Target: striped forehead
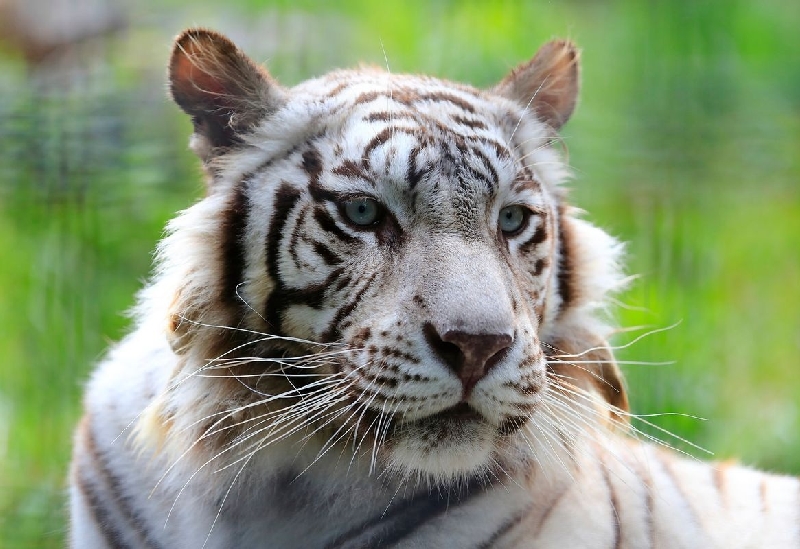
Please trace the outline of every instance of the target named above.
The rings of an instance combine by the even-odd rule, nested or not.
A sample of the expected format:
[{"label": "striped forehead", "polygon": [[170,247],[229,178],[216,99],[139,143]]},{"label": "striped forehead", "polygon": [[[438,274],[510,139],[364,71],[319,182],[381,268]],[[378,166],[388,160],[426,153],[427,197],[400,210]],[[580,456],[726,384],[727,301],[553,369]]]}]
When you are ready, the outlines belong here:
[{"label": "striped forehead", "polygon": [[424,77],[394,76],[375,71],[364,73],[335,73],[322,89],[327,102],[337,104],[330,128],[335,138],[333,171],[339,175],[369,181],[389,181],[406,187],[423,189],[450,183],[462,189],[467,186],[490,193],[514,180],[516,176],[516,165],[506,142],[509,136],[499,121],[505,118],[496,105],[476,90]]}]

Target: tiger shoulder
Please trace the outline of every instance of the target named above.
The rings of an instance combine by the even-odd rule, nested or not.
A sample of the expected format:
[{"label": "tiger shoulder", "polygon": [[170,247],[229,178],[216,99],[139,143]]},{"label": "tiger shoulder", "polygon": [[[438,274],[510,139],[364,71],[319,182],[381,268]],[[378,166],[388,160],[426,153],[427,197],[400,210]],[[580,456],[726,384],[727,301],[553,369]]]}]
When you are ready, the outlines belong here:
[{"label": "tiger shoulder", "polygon": [[157,251],[153,278],[140,293],[132,332],[110,350],[87,384],[84,417],[77,429],[70,478],[71,544],[75,549],[372,548],[784,548],[800,546],[800,481],[731,464],[703,463],[629,435],[627,394],[608,339],[613,329],[603,316],[611,295],[624,287],[621,243],[580,217],[567,201],[564,185],[570,174],[558,144],[558,132],[574,111],[579,87],[579,55],[574,43],[552,40],[490,89],[370,68],[336,71],[287,89],[225,37],[207,29],[189,29],[177,38],[168,67],[171,97],[193,122],[191,145],[206,174],[206,195],[171,221]]}]

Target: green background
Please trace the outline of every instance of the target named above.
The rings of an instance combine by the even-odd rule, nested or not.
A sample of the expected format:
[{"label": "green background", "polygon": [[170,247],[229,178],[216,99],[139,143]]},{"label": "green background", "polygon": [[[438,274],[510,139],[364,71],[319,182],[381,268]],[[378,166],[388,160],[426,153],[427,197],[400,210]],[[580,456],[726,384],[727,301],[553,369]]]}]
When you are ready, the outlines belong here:
[{"label": "green background", "polygon": [[[27,63],[14,44],[0,43],[0,448],[0,548],[62,547],[65,533],[65,480],[72,429],[79,415],[82,385],[106,346],[124,333],[129,320],[123,315],[148,272],[152,251],[167,218],[201,196],[200,170],[186,147],[191,125],[166,98],[163,75],[172,37],[186,25],[207,25],[229,34],[285,84],[362,61],[390,67],[393,72],[423,72],[489,86],[551,37],[571,37],[583,48],[583,86],[581,104],[563,133],[575,175],[572,197],[593,221],[629,243],[629,272],[639,274],[615,313],[622,327],[673,328],[646,337],[618,353],[621,360],[661,363],[625,366],[633,408],[638,413],[701,416],[664,415],[649,419],[725,459],[732,458],[767,469],[800,474],[800,311],[800,39],[800,5],[795,0],[487,2],[253,2],[158,2],[127,5],[128,29],[82,45],[67,70]],[[614,342],[622,345],[646,330],[621,333]]]}]

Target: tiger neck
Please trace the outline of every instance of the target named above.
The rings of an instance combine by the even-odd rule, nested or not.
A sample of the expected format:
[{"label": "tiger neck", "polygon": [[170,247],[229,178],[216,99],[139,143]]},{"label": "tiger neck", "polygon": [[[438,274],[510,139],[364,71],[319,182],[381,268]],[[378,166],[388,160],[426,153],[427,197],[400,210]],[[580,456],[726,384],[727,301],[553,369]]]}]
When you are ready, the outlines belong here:
[{"label": "tiger neck", "polygon": [[[303,471],[291,466],[274,473],[266,489],[250,498],[230,498],[223,515],[233,523],[246,522],[263,531],[263,535],[281,547],[323,547],[333,549],[351,549],[376,546],[390,546],[401,540],[411,539],[425,529],[458,517],[471,517],[466,520],[479,524],[486,522],[486,503],[505,511],[531,508],[533,500],[529,478],[499,480],[474,477],[447,487],[435,485],[416,479],[389,479],[388,475],[366,474],[355,466],[348,470],[347,464],[339,464],[343,470],[336,474],[331,462]],[[249,539],[237,540],[246,545]],[[549,497],[543,492],[536,497]],[[552,484],[545,480],[542,486]]]}]

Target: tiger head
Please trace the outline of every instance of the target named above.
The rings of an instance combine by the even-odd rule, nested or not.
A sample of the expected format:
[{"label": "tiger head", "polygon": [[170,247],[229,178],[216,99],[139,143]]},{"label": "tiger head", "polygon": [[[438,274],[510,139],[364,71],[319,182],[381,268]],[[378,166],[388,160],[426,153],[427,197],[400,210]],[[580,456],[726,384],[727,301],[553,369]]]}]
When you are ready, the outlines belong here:
[{"label": "tiger head", "polygon": [[154,408],[164,440],[180,440],[180,433],[192,433],[182,446],[250,452],[286,444],[309,450],[315,460],[333,448],[347,448],[352,460],[404,475],[419,474],[446,480],[484,473],[499,463],[533,461],[536,452],[568,439],[569,421],[558,419],[567,407],[616,413],[628,406],[621,379],[605,339],[608,327],[597,317],[607,293],[622,285],[617,265],[621,245],[574,214],[560,185],[568,176],[556,133],[575,109],[579,78],[578,53],[569,41],[552,41],[488,91],[425,76],[398,75],[374,68],[339,71],[285,89],[221,34],[195,28],[178,36],[168,70],[172,97],[194,122],[191,146],[201,160],[208,179],[206,196],[172,221],[160,249],[155,283],[143,293],[142,317],[164,323],[171,347],[179,360],[171,383]]}]

